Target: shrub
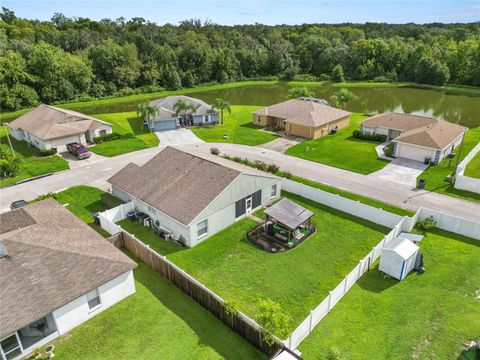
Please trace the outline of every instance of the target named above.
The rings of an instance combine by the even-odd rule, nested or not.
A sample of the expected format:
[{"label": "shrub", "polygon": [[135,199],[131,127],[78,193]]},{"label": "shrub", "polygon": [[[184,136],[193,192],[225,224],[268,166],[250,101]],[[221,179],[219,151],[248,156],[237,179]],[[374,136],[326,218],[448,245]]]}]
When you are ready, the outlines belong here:
[{"label": "shrub", "polygon": [[373,82],[389,82],[392,80],[386,76],[378,76],[373,79]]},{"label": "shrub", "polygon": [[220,154],[220,150],[218,148],[214,147],[210,148],[210,153],[214,155],[218,155],[217,156]]},{"label": "shrub", "polygon": [[331,81],[331,76],[327,74],[323,73],[321,75],[320,73],[319,80],[322,81]]},{"label": "shrub", "polygon": [[233,315],[237,315],[239,312],[237,304],[235,300],[227,300],[223,303],[223,307],[226,313],[232,316]]},{"label": "shrub", "polygon": [[389,144],[383,148],[383,151],[385,155],[389,157],[393,157],[393,143],[391,143]]},{"label": "shrub", "polygon": [[278,165],[274,164],[269,164],[267,167],[267,171],[270,173],[275,174],[279,169]]},{"label": "shrub", "polygon": [[251,162],[251,161],[246,158],[245,158],[241,160],[241,163],[247,166],[255,167],[255,164]]},{"label": "shrub", "polygon": [[343,67],[341,64],[337,64],[332,70],[332,80],[335,82],[344,82],[345,80]]},{"label": "shrub", "polygon": [[242,159],[240,157],[236,156],[233,157],[233,161],[234,161],[238,163],[240,163]]},{"label": "shrub", "polygon": [[387,140],[387,136],[386,135],[378,134],[363,134],[359,131],[361,130],[354,130],[353,133],[353,137],[358,139],[370,141],[380,142],[384,142]]},{"label": "shrub", "polygon": [[288,179],[289,179],[293,176],[291,172],[287,171],[283,171],[283,177],[287,178]]},{"label": "shrub", "polygon": [[0,176],[1,178],[12,177],[16,175],[17,175],[18,171],[19,171],[20,163],[18,159],[7,153],[2,151],[0,151]]},{"label": "shrub", "polygon": [[330,360],[342,360],[343,358],[340,352],[337,348],[333,347],[334,348],[329,349],[327,356],[327,359]]},{"label": "shrub", "polygon": [[416,227],[421,230],[426,231],[427,231],[431,230],[435,228],[437,224],[437,221],[432,217],[434,216],[431,216],[420,220],[416,223]]},{"label": "shrub", "polygon": [[294,81],[314,82],[318,81],[318,80],[314,75],[308,74],[298,74],[294,77]]},{"label": "shrub", "polygon": [[50,198],[56,199],[58,198],[58,194],[57,193],[49,192],[50,193],[40,195],[33,200],[35,201],[39,201]]},{"label": "shrub", "polygon": [[255,168],[257,168],[259,170],[265,171],[267,167],[267,164],[266,163],[262,161],[256,160],[254,163]]},{"label": "shrub", "polygon": [[274,340],[271,334],[274,334],[281,338],[285,338],[288,337],[288,327],[291,321],[290,317],[282,312],[281,305],[269,299],[267,300],[260,300],[258,305],[259,311],[257,318],[259,323],[267,332],[265,335],[265,341],[270,344],[274,344]]},{"label": "shrub", "polygon": [[57,153],[57,149],[55,148],[51,148],[53,149],[43,150],[39,150],[37,153],[37,155],[41,157],[45,157],[53,155]]},{"label": "shrub", "polygon": [[119,138],[119,135],[116,133],[111,133],[103,135],[102,135],[93,138],[94,143],[98,144],[101,143],[106,142]]}]

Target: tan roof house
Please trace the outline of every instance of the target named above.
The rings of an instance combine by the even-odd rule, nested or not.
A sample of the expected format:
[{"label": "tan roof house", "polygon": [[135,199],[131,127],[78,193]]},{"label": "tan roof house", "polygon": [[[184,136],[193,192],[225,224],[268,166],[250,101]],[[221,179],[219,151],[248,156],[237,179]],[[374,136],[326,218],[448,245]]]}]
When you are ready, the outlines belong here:
[{"label": "tan roof house", "polygon": [[132,271],[136,263],[52,198],[14,210],[0,214],[0,352],[1,358],[12,359],[22,358],[34,350],[77,326],[136,291]]},{"label": "tan roof house", "polygon": [[155,226],[186,245],[192,247],[263,206],[271,203],[280,193],[281,179],[277,177],[214,155],[200,155],[182,151],[171,147],[167,147],[142,166],[130,163],[108,180],[112,186],[112,194],[125,201],[133,201],[136,209],[150,216]]},{"label": "tan roof house", "polygon": [[290,99],[289,100],[263,108],[252,113],[252,122],[256,125],[278,127],[276,128],[284,129],[286,134],[296,136],[312,139],[315,139],[328,134],[334,129],[339,129],[348,126],[351,113],[331,106],[326,102],[319,99],[309,98]]},{"label": "tan roof house", "polygon": [[24,140],[36,147],[40,149],[47,149],[56,148],[60,152],[66,149],[65,144],[76,142],[84,144],[88,142],[92,142],[94,137],[107,134],[112,132],[112,125],[108,123],[78,112],[43,104],[19,117],[7,125],[11,130],[11,135],[18,140]]},{"label": "tan roof house", "polygon": [[387,136],[387,138],[393,142],[393,156],[405,158],[423,162],[437,164],[443,159],[450,154],[461,144],[466,128],[462,126],[442,120],[421,116],[388,112],[371,117],[361,122],[361,132],[367,134],[382,134]]}]

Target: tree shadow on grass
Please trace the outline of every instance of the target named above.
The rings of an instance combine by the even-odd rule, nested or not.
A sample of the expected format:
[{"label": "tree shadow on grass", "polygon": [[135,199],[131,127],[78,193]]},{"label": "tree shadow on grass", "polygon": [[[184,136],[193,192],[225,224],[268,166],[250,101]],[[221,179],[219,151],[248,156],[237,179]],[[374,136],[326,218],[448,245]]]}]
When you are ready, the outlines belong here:
[{"label": "tree shadow on grass", "polygon": [[[131,118],[127,118],[127,120],[132,130],[134,135],[138,135],[148,133],[148,131],[143,124],[143,120],[137,117],[129,117]],[[129,134],[124,134],[127,135]]]},{"label": "tree shadow on grass", "polygon": [[213,348],[218,354],[227,359],[241,359],[245,358],[256,359],[267,359],[260,352],[256,352],[252,346],[231,330],[207,310],[190,298],[175,286],[167,281],[162,275],[155,273],[144,264],[143,264],[140,259],[133,257],[128,251],[124,251],[130,256],[140,265],[134,275],[136,280],[148,289],[152,295],[156,297],[161,303],[177,316],[195,332],[201,345]]}]

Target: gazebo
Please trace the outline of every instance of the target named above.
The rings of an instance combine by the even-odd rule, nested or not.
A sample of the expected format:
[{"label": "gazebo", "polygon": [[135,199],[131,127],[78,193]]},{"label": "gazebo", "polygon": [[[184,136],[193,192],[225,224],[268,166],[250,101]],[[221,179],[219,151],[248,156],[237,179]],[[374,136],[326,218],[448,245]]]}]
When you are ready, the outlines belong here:
[{"label": "gazebo", "polygon": [[315,227],[311,220],[314,214],[309,210],[295,203],[285,198],[264,211],[266,218],[265,222],[251,230],[248,234],[249,239],[258,246],[268,251],[275,252],[283,251],[296,246],[308,237],[315,231]]}]

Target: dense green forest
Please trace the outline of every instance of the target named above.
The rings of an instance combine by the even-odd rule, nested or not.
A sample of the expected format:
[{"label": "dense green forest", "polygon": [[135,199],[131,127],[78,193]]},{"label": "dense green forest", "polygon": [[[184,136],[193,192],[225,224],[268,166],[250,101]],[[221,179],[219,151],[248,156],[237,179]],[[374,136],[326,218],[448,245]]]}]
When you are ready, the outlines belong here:
[{"label": "dense green forest", "polygon": [[0,104],[2,111],[15,110],[42,102],[51,103],[74,100],[86,101],[93,98],[189,87],[206,83],[220,83],[247,79],[274,78],[289,80],[341,80],[408,81],[438,85],[446,83],[480,86],[480,23],[460,24],[395,25],[375,23],[330,25],[318,24],[268,26],[259,24],[251,25],[223,26],[194,19],[181,22],[178,26],[169,24],[160,26],[140,18],[93,21],[87,18],[68,18],[61,14],[55,14],[50,21],[29,20],[16,17],[12,11],[3,7],[0,16]]}]

